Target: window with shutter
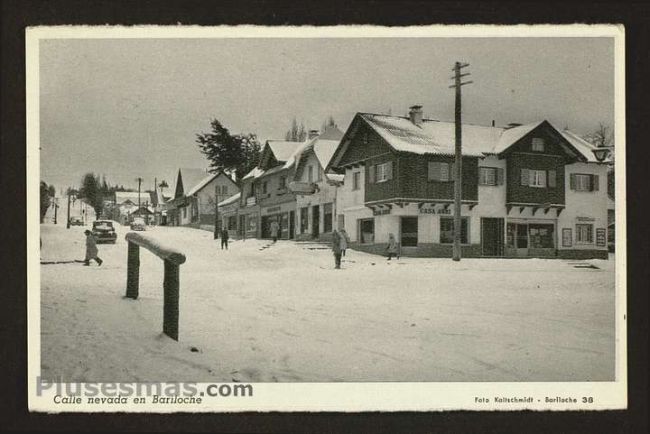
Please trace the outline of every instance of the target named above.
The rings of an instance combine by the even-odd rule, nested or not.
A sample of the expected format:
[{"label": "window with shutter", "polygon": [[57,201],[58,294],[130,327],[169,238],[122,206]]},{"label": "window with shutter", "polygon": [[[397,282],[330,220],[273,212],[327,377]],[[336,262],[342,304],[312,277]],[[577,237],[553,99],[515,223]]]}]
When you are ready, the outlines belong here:
[{"label": "window with shutter", "polygon": [[597,175],[592,175],[592,191],[599,191],[599,176]]},{"label": "window with shutter", "polygon": [[522,186],[528,186],[529,184],[529,170],[524,168],[522,168],[521,171],[521,178],[520,182]]},{"label": "window with shutter", "polygon": [[441,172],[440,181],[449,181],[450,179],[450,165],[446,163],[441,163]]},{"label": "window with shutter", "polygon": [[390,180],[393,179],[393,165],[391,160],[390,162],[384,163],[386,164],[385,173],[385,178],[386,180]]},{"label": "window with shutter", "polygon": [[576,175],[574,174],[570,174],[570,189],[572,190],[576,190]]},{"label": "window with shutter", "polygon": [[443,163],[437,162],[429,162],[428,165],[428,180],[433,181],[439,181],[441,178],[441,164]]},{"label": "window with shutter", "polygon": [[375,183],[375,167],[376,166],[372,165],[370,167],[369,165],[368,178],[368,183],[373,184],[371,183]]},{"label": "window with shutter", "polygon": [[505,181],[505,173],[503,168],[498,168],[497,171],[497,185],[503,185]]}]

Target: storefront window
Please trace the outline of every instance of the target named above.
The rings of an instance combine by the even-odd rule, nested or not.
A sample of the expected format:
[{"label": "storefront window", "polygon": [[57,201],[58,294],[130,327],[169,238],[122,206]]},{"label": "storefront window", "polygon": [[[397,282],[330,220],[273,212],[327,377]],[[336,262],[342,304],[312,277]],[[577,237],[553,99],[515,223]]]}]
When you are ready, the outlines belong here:
[{"label": "storefront window", "polygon": [[[440,244],[452,244],[454,241],[454,221],[453,217],[440,217]],[[468,217],[461,217],[461,244],[468,244]]]},{"label": "storefront window", "polygon": [[359,221],[359,229],[360,239],[361,243],[367,244],[370,243],[374,243],[374,219],[363,219]]},{"label": "storefront window", "polygon": [[303,234],[307,233],[308,229],[308,207],[302,207],[300,211],[300,232]]},{"label": "storefront window", "polygon": [[593,225],[589,224],[576,224],[576,243],[589,244],[593,243]]},{"label": "storefront window", "polygon": [[554,248],[554,226],[551,224],[529,224],[529,244],[530,248]]}]

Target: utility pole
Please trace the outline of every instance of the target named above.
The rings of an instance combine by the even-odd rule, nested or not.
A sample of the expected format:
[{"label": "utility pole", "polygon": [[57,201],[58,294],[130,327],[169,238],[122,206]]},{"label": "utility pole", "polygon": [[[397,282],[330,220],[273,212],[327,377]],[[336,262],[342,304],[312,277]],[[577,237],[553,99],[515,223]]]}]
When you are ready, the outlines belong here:
[{"label": "utility pole", "polygon": [[470,75],[470,73],[461,73],[461,69],[470,65],[467,63],[455,62],[454,70],[454,85],[449,86],[449,88],[455,88],[455,153],[454,176],[454,232],[453,255],[453,261],[461,261],[461,211],[462,189],[462,134],[461,111],[461,86],[472,83],[473,81],[461,82],[462,77]]},{"label": "utility pole", "polygon": [[57,198],[53,198],[54,208],[54,224],[57,224],[57,217],[58,203]]},{"label": "utility pole", "polygon": [[219,236],[219,211],[218,207],[219,199],[219,187],[217,183],[215,181],[215,217],[214,228],[213,239],[216,240]]}]

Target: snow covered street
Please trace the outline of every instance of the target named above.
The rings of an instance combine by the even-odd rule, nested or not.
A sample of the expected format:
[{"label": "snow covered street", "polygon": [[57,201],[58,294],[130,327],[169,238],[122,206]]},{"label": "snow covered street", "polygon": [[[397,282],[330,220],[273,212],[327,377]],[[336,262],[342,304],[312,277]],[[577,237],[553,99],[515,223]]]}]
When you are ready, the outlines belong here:
[{"label": "snow covered street", "polygon": [[[84,267],[79,262],[41,265],[41,361],[43,378],[71,381],[319,382],[358,381],[603,381],[614,380],[615,318],[614,260],[573,261],[529,259],[464,259],[457,264],[449,259],[403,258],[397,261],[349,250],[341,270],[334,270],[332,252],[324,245],[283,241],[264,249],[271,242],[253,239],[231,242],[230,251],[222,251],[210,232],[180,227],[154,227],[145,233],[185,252],[188,261],[180,267],[180,310],[179,343],[161,334],[163,262],[145,249],[140,249],[140,299],[124,299],[126,279],[127,228],[117,225],[118,243],[98,246],[103,265]],[[41,225],[42,250],[41,261],[71,261],[84,259],[84,227],[47,224]],[[599,268],[575,268],[578,262]]]}]

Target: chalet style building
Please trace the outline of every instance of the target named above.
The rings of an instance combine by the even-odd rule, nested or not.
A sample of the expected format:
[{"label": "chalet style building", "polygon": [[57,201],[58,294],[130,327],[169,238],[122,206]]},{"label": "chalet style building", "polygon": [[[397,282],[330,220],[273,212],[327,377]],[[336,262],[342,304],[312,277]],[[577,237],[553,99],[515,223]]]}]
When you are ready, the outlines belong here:
[{"label": "chalet style building", "polygon": [[278,223],[280,230],[278,237],[282,239],[293,239],[295,235],[295,218],[296,204],[295,197],[289,189],[288,184],[294,175],[295,167],[295,155],[300,143],[289,141],[268,140],[262,149],[258,165],[242,179],[239,215],[240,236],[247,238],[269,238],[271,225],[274,221]]},{"label": "chalet style building", "polygon": [[[606,234],[607,222],[606,154],[571,132],[558,130],[546,120],[525,125],[513,124],[506,127],[463,125],[461,239],[463,257],[526,257],[607,258]],[[389,234],[395,234],[403,256],[451,257],[454,228],[453,223],[454,123],[423,118],[421,106],[413,106],[406,117],[357,112],[326,169],[344,175],[344,183],[337,193],[336,207],[354,248],[380,254],[385,251]]]},{"label": "chalet style building", "polygon": [[215,203],[238,192],[239,188],[232,178],[222,171],[212,174],[202,169],[179,169],[176,182],[174,198],[167,203],[168,224],[178,226],[189,226],[213,230],[214,225],[215,213]]},{"label": "chalet style building", "polygon": [[296,225],[296,240],[327,240],[331,239],[332,232],[336,227],[335,217],[336,213],[336,200],[337,188],[342,184],[343,176],[338,174],[326,173],[325,169],[339,144],[343,134],[335,125],[327,127],[319,136],[315,130],[311,132],[312,139],[307,140],[305,144],[297,151],[296,166],[293,178],[289,186],[296,196],[296,210],[298,218]]}]

